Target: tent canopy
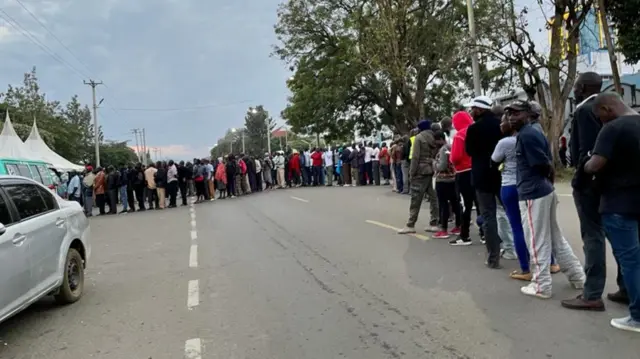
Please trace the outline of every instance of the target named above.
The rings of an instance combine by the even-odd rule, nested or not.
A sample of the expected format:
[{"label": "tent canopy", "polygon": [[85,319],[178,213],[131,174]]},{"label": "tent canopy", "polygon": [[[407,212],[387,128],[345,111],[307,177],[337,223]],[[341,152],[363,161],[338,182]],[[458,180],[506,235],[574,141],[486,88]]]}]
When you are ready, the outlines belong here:
[{"label": "tent canopy", "polygon": [[2,158],[22,160],[41,160],[37,153],[32,152],[26,144],[22,142],[22,141],[17,134],[11,122],[8,111],[7,111],[4,125],[1,133],[0,134],[0,157]]},{"label": "tent canopy", "polygon": [[80,171],[85,170],[83,166],[75,164],[62,157],[49,148],[40,135],[37,126],[35,118],[34,121],[33,126],[29,136],[23,144],[31,153],[35,154],[46,162],[51,164],[56,169],[62,171]]}]

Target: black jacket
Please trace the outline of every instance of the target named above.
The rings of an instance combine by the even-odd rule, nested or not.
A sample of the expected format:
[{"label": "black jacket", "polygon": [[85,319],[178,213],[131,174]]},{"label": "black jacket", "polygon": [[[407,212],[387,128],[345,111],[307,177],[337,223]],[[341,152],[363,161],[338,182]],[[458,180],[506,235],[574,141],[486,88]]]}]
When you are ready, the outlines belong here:
[{"label": "black jacket", "polygon": [[132,168],[128,169],[127,170],[126,176],[127,180],[127,183],[128,187],[133,188],[136,183],[137,179],[137,170]]},{"label": "black jacket", "polygon": [[179,183],[184,183],[192,178],[192,169],[190,169],[186,166],[182,165],[179,165],[177,169],[178,173],[178,179]]},{"label": "black jacket", "polygon": [[343,148],[340,158],[344,165],[345,164],[350,164],[350,159],[351,161],[350,155],[351,157],[351,151],[347,148]]},{"label": "black jacket", "polygon": [[119,172],[114,170],[109,175],[108,173],[106,181],[107,189],[110,190],[116,190],[119,188],[120,182],[120,174]]},{"label": "black jacket", "polygon": [[572,166],[576,168],[575,174],[572,180],[572,187],[578,189],[585,188],[591,181],[592,176],[585,174],[582,167],[589,151],[593,150],[598,135],[602,127],[602,124],[593,111],[593,104],[594,98],[587,101],[579,107],[575,111],[571,127],[571,134],[569,147]]},{"label": "black jacket", "polygon": [[163,168],[159,168],[156,173],[155,176],[156,185],[158,188],[162,188],[166,187],[167,181],[167,174],[166,169]]},{"label": "black jacket", "polygon": [[499,193],[501,185],[501,176],[498,167],[492,165],[491,156],[497,144],[503,137],[500,127],[500,121],[491,111],[486,111],[477,121],[468,127],[465,143],[465,150],[472,160],[472,181],[475,188],[482,191],[487,192]]}]

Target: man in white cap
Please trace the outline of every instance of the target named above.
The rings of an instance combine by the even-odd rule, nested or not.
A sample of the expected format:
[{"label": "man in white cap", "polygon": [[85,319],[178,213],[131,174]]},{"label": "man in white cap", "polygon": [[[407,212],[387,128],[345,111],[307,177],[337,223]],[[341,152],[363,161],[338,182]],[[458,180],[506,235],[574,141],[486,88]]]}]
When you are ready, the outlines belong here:
[{"label": "man in white cap", "polygon": [[498,142],[503,136],[500,127],[500,121],[492,111],[493,102],[488,96],[477,96],[466,106],[471,109],[470,113],[474,120],[473,124],[468,127],[465,145],[465,150],[472,160],[472,183],[476,191],[476,196],[481,214],[484,220],[483,226],[488,254],[486,265],[490,268],[495,269],[501,268],[500,264],[501,248],[501,239],[498,233],[497,214],[497,206],[500,205],[499,198],[501,183],[501,175],[497,166],[491,166],[491,156]]}]

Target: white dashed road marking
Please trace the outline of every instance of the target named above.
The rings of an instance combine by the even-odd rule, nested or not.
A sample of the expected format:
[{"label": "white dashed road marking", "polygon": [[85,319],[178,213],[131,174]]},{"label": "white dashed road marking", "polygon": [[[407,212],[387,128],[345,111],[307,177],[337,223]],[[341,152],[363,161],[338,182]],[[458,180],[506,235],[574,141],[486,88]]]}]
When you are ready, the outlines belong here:
[{"label": "white dashed road marking", "polygon": [[189,310],[192,310],[199,305],[199,280],[190,280],[188,283],[188,293],[187,306]]},{"label": "white dashed road marking", "polygon": [[193,339],[190,339],[185,342],[185,354],[184,358],[187,359],[202,359],[202,350],[201,339],[197,338]]},{"label": "white dashed road marking", "polygon": [[197,268],[198,266],[198,245],[196,244],[192,244],[191,246],[189,260],[189,264],[190,268]]},{"label": "white dashed road marking", "polygon": [[309,200],[308,200],[301,198],[292,196],[289,198],[302,202],[309,203]]},{"label": "white dashed road marking", "polygon": [[197,231],[193,229],[190,232],[191,240],[196,240],[197,238]]},{"label": "white dashed road marking", "polygon": [[[364,222],[371,224],[381,227],[393,230],[393,231],[398,232],[400,229],[384,223],[371,220],[367,220]],[[422,240],[426,241],[431,239],[430,237],[423,235],[415,233],[416,234],[407,234],[409,235]]]}]

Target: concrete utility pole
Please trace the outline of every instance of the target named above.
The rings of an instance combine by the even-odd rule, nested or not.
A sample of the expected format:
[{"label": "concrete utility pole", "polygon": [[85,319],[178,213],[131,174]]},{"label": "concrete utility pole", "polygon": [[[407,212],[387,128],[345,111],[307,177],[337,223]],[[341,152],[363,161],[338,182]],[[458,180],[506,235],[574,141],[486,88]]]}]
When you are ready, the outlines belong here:
[{"label": "concrete utility pole", "polygon": [[144,154],[143,159],[143,161],[142,161],[144,165],[147,165],[149,154],[148,155],[148,150],[146,146],[146,137],[145,128],[142,128],[142,146]]},{"label": "concrete utility pole", "polygon": [[481,85],[479,64],[476,44],[477,40],[475,26],[475,22],[473,4],[473,0],[466,0],[468,13],[469,31],[473,44],[473,48],[471,52],[472,68],[473,73],[474,91],[474,96],[478,96],[482,95],[482,90]]},{"label": "concrete utility pole", "polygon": [[138,135],[140,131],[139,129],[132,129],[132,133],[134,134],[135,138],[136,148],[136,152],[139,159],[142,163],[142,160],[140,148],[138,139]]},{"label": "concrete utility pole", "polygon": [[267,141],[268,153],[271,153],[271,130],[269,124],[269,119],[267,116],[265,119],[267,130]]},{"label": "concrete utility pole", "polygon": [[243,154],[247,155],[246,154],[245,143],[245,131],[243,130],[241,134],[242,138],[242,150]]},{"label": "concrete utility pole", "polygon": [[598,0],[598,8],[600,17],[601,25],[603,29],[603,33],[607,46],[611,67],[612,74],[616,92],[622,96],[623,92],[620,77],[615,51],[613,40],[611,36],[609,25],[606,12],[605,4],[605,0]]},{"label": "concrete utility pole", "polygon": [[95,164],[96,168],[100,166],[99,140],[99,130],[97,116],[97,110],[98,106],[96,100],[96,86],[104,84],[101,82],[96,82],[93,80],[89,80],[88,82],[84,80],[84,84],[91,86],[92,90],[93,110],[93,122],[94,130],[95,150],[95,154],[96,162]]},{"label": "concrete utility pole", "polygon": [[153,148],[154,156],[154,157],[157,162],[158,158],[158,155],[159,149],[155,147]]}]

